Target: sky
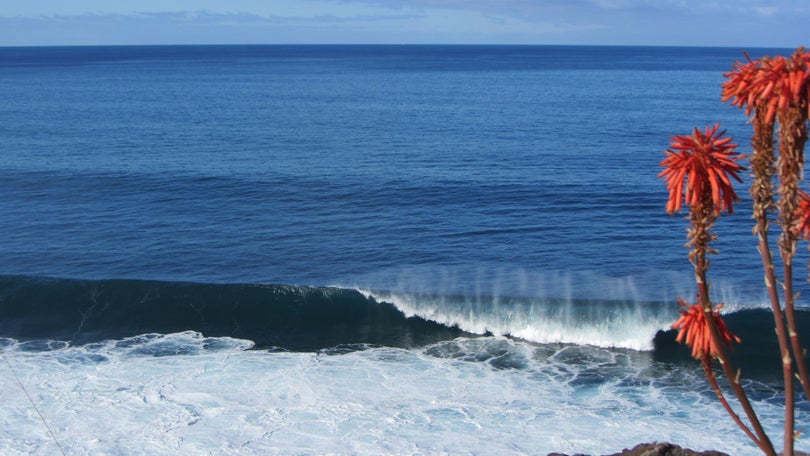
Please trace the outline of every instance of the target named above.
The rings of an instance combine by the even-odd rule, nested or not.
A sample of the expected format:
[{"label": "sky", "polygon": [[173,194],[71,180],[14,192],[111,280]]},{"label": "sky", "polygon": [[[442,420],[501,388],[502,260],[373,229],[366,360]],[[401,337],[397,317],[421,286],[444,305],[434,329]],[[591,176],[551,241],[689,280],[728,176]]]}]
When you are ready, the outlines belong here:
[{"label": "sky", "polygon": [[810,43],[810,0],[410,0],[0,0],[0,46],[155,44],[541,44],[772,47],[793,48]]}]

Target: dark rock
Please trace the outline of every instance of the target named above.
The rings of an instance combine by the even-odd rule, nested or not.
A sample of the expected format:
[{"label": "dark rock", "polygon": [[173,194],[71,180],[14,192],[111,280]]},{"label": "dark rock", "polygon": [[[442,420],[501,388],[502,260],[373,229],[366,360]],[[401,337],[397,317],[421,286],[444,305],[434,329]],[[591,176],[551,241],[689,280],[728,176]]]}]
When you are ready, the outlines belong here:
[{"label": "dark rock", "polygon": [[728,454],[715,451],[698,452],[688,449],[684,449],[676,445],[668,443],[655,443],[651,444],[642,444],[638,445],[632,449],[623,451],[609,456],[729,456]]},{"label": "dark rock", "polygon": [[[650,444],[641,444],[631,449],[625,449],[619,453],[615,453],[602,456],[729,456],[728,454],[714,451],[698,452],[689,449],[685,449],[673,444],[667,443],[652,443]],[[547,456],[569,456],[561,453],[552,453]],[[580,454],[570,455],[573,456],[587,456]]]}]

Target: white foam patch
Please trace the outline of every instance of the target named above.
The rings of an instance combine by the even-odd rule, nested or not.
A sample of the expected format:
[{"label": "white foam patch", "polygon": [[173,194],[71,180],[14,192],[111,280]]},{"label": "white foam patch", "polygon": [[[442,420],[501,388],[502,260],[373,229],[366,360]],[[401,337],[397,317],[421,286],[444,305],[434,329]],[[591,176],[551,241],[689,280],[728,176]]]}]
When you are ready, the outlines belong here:
[{"label": "white foam patch", "polygon": [[[250,343],[204,338],[192,332],[123,344],[111,344],[30,352],[19,346],[7,346],[4,354],[65,450],[70,455],[120,454],[139,455],[214,454],[236,455],[293,454],[545,454],[556,451],[605,455],[642,442],[669,441],[700,450],[714,449],[741,456],[759,454],[732,423],[695,371],[679,373],[657,367],[648,353],[567,346],[534,347],[502,338],[462,339],[419,350],[376,348],[336,355],[245,350]],[[0,373],[0,422],[0,453],[7,455],[58,455],[58,448],[9,369]],[[756,403],[768,429],[778,429],[780,409],[767,403]],[[808,423],[806,411],[797,422]],[[169,355],[171,345],[180,354]]]}]

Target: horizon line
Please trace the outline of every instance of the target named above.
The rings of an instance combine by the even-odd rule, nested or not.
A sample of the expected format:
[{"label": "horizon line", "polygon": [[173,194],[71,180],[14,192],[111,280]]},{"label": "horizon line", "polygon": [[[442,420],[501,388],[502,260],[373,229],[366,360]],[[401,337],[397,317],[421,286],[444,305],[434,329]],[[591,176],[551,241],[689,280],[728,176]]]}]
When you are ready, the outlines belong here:
[{"label": "horizon line", "polygon": [[299,47],[312,46],[336,46],[347,47],[351,46],[364,47],[396,47],[401,46],[424,47],[436,47],[440,46],[447,47],[599,47],[654,48],[694,48],[729,49],[796,49],[792,47],[779,46],[713,45],[678,45],[656,44],[557,44],[549,43],[545,44],[531,43],[157,43],[125,44],[108,43],[104,44],[41,44],[19,45],[4,45],[0,44],[0,48],[40,48],[99,47],[211,47],[215,46],[224,47],[230,47],[249,46],[253,47],[276,46],[295,46]]}]

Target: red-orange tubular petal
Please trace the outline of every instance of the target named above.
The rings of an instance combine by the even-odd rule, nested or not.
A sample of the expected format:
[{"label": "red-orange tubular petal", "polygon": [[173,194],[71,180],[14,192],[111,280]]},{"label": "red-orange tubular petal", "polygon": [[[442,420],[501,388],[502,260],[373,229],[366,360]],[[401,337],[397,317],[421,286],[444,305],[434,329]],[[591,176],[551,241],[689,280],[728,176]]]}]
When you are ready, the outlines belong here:
[{"label": "red-orange tubular petal", "polygon": [[797,234],[798,235],[805,239],[810,239],[810,195],[806,192],[799,190],[799,203],[796,212],[798,217]]},{"label": "red-orange tubular petal", "polygon": [[720,123],[711,126],[707,126],[704,131],[695,128],[690,136],[673,136],[670,148],[665,151],[665,157],[660,164],[665,168],[658,176],[664,178],[669,195],[666,207],[669,214],[680,209],[683,202],[693,207],[701,203],[704,192],[709,192],[715,213],[726,211],[733,214],[733,203],[738,200],[729,177],[741,183],[739,174],[746,169],[737,162],[746,156],[735,151],[737,144],[732,143],[732,137],[724,137],[726,131],[719,131]]},{"label": "red-orange tubular petal", "polygon": [[[702,360],[706,357],[719,355],[719,347],[714,343],[705,313],[699,304],[690,305],[678,297],[681,317],[671,327],[678,330],[675,342],[684,343],[692,348],[692,357]],[[722,308],[722,304],[715,307],[712,312],[721,340],[730,349],[733,342],[739,343],[740,339],[729,331],[718,311]]]},{"label": "red-orange tubular petal", "polygon": [[773,123],[779,112],[785,110],[791,105],[807,103],[807,115],[810,117],[810,103],[806,102],[810,97],[810,53],[800,46],[790,57],[779,56],[771,57],[763,57],[754,61],[747,57],[748,63],[735,62],[731,71],[725,74],[726,80],[722,86],[722,100],[745,109],[747,115],[751,115],[752,111],[756,109],[766,113],[765,123]]}]

